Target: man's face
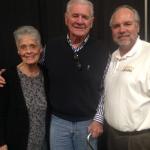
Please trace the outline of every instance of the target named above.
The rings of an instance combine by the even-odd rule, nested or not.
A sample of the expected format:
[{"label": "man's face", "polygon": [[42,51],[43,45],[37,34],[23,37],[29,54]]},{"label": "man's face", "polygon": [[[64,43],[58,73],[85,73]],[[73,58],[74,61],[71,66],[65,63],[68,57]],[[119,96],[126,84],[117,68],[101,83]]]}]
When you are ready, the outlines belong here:
[{"label": "man's face", "polygon": [[111,28],[112,30],[112,34],[113,40],[119,45],[120,49],[121,47],[128,48],[128,49],[132,47],[134,44],[137,38],[139,30],[139,25],[135,19],[135,17],[132,11],[126,8],[122,8],[118,10],[114,15],[112,20],[112,24]]},{"label": "man's face", "polygon": [[93,19],[89,5],[81,4],[72,4],[69,10],[65,15],[65,22],[68,28],[70,37],[75,38],[84,38],[89,32],[91,28],[93,23]]}]

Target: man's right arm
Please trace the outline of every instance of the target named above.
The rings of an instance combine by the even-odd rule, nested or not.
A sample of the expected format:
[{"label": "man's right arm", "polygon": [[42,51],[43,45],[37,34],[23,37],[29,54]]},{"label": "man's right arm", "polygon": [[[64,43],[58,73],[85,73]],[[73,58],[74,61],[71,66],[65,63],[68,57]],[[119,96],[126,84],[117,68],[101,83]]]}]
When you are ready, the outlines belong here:
[{"label": "man's right arm", "polygon": [[2,73],[5,72],[6,69],[1,69],[0,72],[0,87],[3,87],[6,83],[5,79],[2,77]]}]

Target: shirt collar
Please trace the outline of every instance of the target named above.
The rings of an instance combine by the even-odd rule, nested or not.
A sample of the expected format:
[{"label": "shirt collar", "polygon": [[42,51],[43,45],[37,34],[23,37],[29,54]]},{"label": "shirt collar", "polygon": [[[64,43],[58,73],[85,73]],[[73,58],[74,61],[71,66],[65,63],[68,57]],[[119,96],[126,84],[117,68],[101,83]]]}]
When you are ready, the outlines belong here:
[{"label": "shirt collar", "polygon": [[81,43],[79,47],[75,48],[74,48],[71,40],[68,34],[67,35],[67,41],[70,46],[74,52],[77,52],[82,49],[87,42],[89,38],[89,35],[87,35],[87,36]]},{"label": "shirt collar", "polygon": [[116,52],[114,52],[114,57],[119,60],[124,59],[128,58],[126,57],[131,57],[137,53],[137,51],[138,53],[141,48],[142,44],[142,43],[139,37],[139,35],[134,45],[129,52],[124,55],[121,57],[120,54],[119,49],[116,50]]}]

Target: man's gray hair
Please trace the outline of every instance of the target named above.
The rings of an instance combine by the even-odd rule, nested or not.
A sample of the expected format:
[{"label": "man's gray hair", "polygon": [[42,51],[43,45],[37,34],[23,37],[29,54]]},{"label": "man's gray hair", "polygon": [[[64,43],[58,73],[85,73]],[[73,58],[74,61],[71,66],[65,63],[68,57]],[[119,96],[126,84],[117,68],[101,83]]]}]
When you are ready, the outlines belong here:
[{"label": "man's gray hair", "polygon": [[33,37],[33,39],[34,37],[37,43],[38,43],[40,47],[42,46],[41,41],[41,37],[39,32],[35,27],[31,26],[22,26],[18,28],[13,32],[16,43],[17,45],[19,42],[19,40],[23,37],[21,36],[28,35],[29,35]]},{"label": "man's gray hair", "polygon": [[134,15],[135,20],[140,26],[140,17],[138,11],[131,6],[129,5],[120,5],[122,6],[117,7],[114,11],[110,19],[110,20],[109,24],[111,28],[112,25],[113,17],[115,13],[119,10],[123,8],[126,8],[132,11]]},{"label": "man's gray hair", "polygon": [[80,4],[89,5],[89,6],[91,10],[91,17],[95,16],[94,15],[94,7],[92,2],[88,0],[69,0],[66,6],[66,13],[69,13],[70,9],[70,7],[74,4]]}]

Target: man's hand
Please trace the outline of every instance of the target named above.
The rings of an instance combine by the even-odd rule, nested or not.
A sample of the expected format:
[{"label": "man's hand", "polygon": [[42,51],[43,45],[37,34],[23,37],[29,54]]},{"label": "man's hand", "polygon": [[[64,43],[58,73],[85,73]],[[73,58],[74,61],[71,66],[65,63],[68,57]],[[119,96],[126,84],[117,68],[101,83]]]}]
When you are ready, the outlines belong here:
[{"label": "man's hand", "polygon": [[93,120],[91,124],[90,124],[88,128],[88,132],[92,134],[90,135],[94,138],[97,138],[99,136],[103,133],[103,125],[102,124],[98,122]]},{"label": "man's hand", "polygon": [[0,146],[0,150],[8,150],[8,149],[7,145],[2,145],[4,146]]},{"label": "man's hand", "polygon": [[5,80],[2,76],[2,73],[7,69],[1,69],[0,72],[0,87],[2,87],[6,84]]}]

